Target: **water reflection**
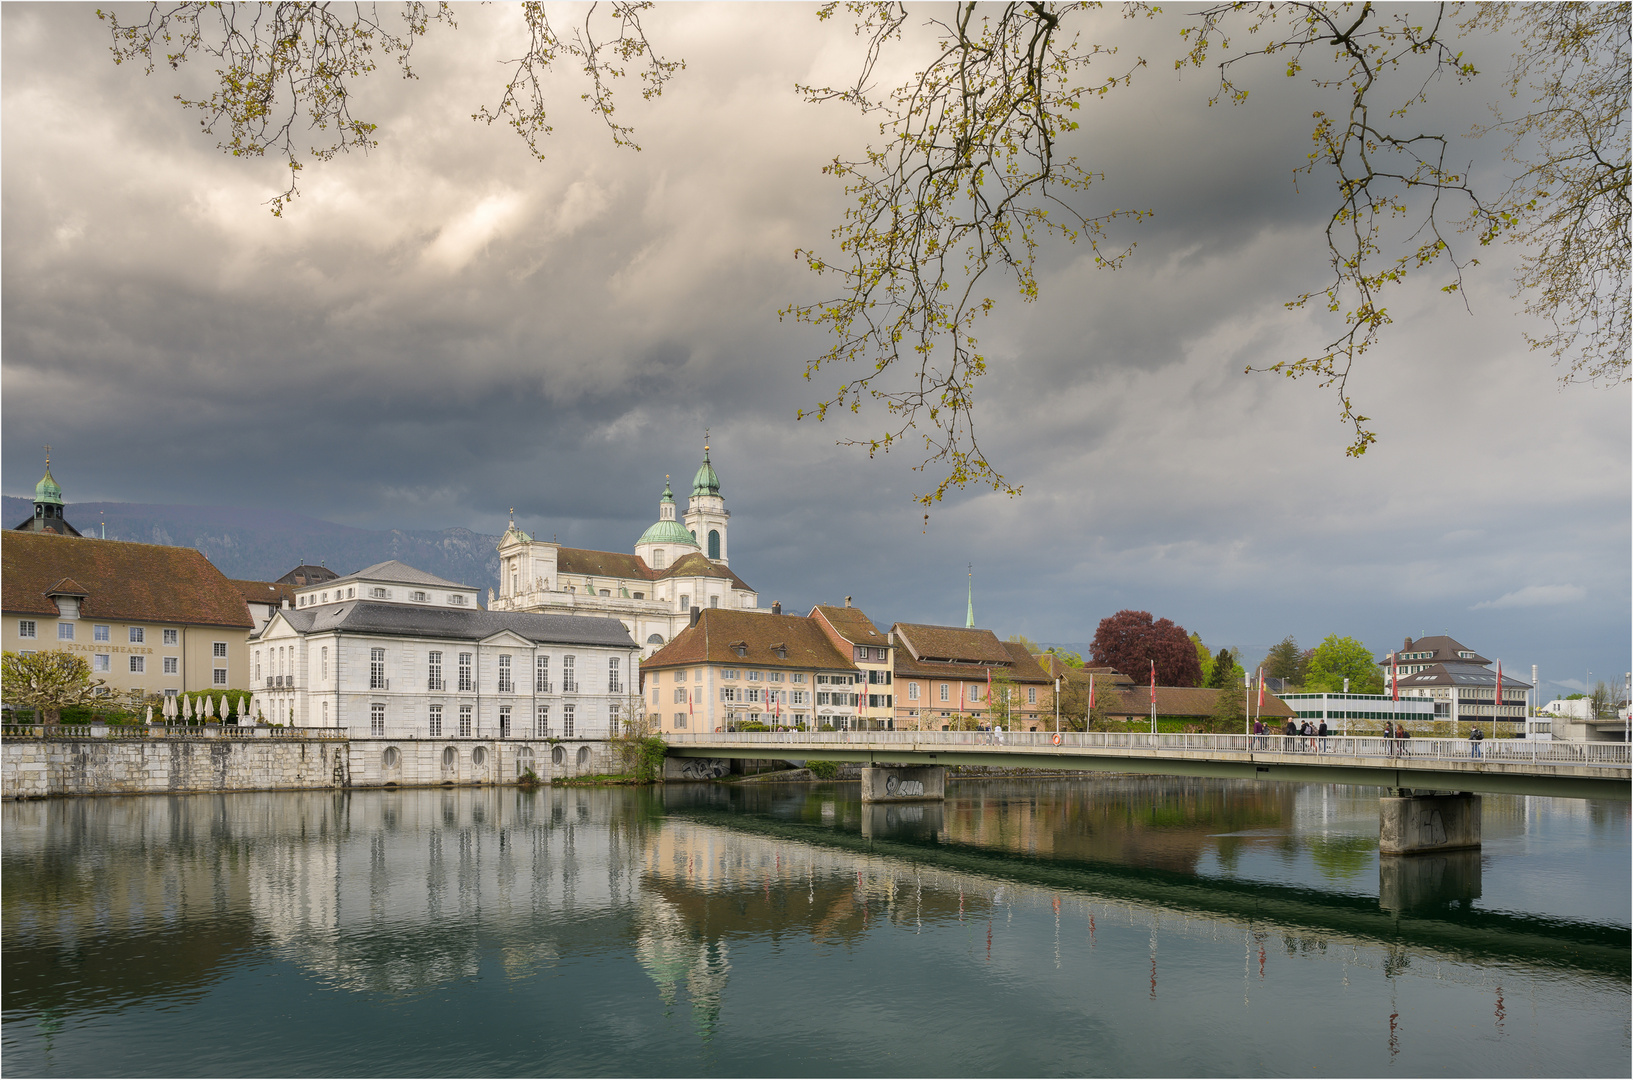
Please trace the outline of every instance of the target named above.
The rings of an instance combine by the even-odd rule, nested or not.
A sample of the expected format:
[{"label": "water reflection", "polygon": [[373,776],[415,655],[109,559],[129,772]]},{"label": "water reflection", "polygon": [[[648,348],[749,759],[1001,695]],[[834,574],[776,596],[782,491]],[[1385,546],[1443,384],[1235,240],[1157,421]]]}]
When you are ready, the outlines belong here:
[{"label": "water reflection", "polygon": [[[1477,998],[1502,1032],[1514,1029],[1502,990],[1528,995],[1527,1035],[1538,1047],[1585,1038],[1625,1062],[1629,947],[1627,923],[1574,918],[1569,904],[1507,911],[1487,903],[1488,883],[1528,871],[1501,846],[1539,833],[1580,847],[1610,905],[1626,910],[1627,817],[1613,808],[1550,816],[1525,800],[1487,800],[1488,854],[1378,860],[1375,791],[1115,777],[1098,783],[954,785],[946,804],[861,805],[852,786],[417,791],[54,801],[3,807],[4,1046],[17,1073],[119,1071],[97,1049],[110,1032],[130,1042],[134,1073],[541,1071],[706,1073],[1081,1072],[1088,1053],[1106,1073],[1229,1071],[1367,1072],[1405,1053],[1421,1072],[1529,1071],[1468,1035],[1452,1039],[1465,1054],[1453,1068],[1413,1032],[1460,1023]],[[1314,1036],[1288,1035],[1272,1059],[1245,1025],[1307,1006],[1311,995],[1347,995],[1330,1040],[1358,1040],[1347,1058]],[[1155,1019],[1140,1010],[1175,1008],[1188,1020],[1158,1048],[1128,1041]],[[154,1011],[189,1015],[190,1053],[150,1038]],[[924,1045],[913,1069],[888,1053],[905,1039]],[[787,1033],[781,1058],[754,1040],[768,1027]],[[298,1045],[280,1034],[291,1021],[306,1027]],[[831,1045],[843,1013],[848,1049]]]}]

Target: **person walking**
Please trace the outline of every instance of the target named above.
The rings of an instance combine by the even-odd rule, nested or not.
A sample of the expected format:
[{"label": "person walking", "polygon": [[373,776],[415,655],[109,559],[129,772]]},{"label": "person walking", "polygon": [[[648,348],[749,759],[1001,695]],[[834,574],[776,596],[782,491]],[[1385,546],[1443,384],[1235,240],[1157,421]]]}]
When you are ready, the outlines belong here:
[{"label": "person walking", "polygon": [[1400,756],[1404,757],[1409,755],[1409,740],[1411,736],[1410,732],[1405,728],[1403,724],[1397,723],[1396,728],[1398,747]]},{"label": "person walking", "polygon": [[1327,749],[1327,740],[1330,732],[1324,717],[1317,728],[1318,747],[1320,753],[1325,753]]},{"label": "person walking", "polygon": [[1299,731],[1297,726],[1292,718],[1288,718],[1284,731],[1284,743],[1282,748],[1284,752],[1290,752],[1296,750],[1296,744]]},{"label": "person walking", "polygon": [[1313,744],[1314,728],[1308,719],[1305,719],[1300,727],[1300,734],[1302,737],[1299,748],[1301,752],[1306,752],[1313,748]]}]

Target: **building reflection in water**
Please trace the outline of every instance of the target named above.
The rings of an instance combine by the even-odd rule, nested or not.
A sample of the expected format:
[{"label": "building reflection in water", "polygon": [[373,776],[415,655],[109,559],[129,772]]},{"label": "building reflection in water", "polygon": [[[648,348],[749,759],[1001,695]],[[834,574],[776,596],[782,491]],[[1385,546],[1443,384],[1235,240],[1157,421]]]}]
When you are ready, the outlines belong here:
[{"label": "building reflection in water", "polygon": [[[410,996],[495,971],[517,985],[591,952],[635,957],[666,1010],[690,1009],[693,1028],[706,1040],[718,1029],[736,954],[750,943],[803,942],[822,950],[855,950],[881,926],[914,933],[961,921],[985,937],[983,963],[1008,963],[992,946],[1018,915],[1052,927],[1055,966],[1065,943],[1090,949],[1112,928],[1148,938],[1149,994],[1160,998],[1173,942],[1240,940],[1245,1001],[1286,959],[1319,960],[1396,977],[1424,968],[1436,979],[1484,979],[1479,969],[1449,962],[1487,955],[1541,964],[1549,943],[1511,947],[1512,927],[1466,910],[1480,895],[1479,856],[1381,865],[1381,895],[1219,883],[1195,876],[1199,867],[1233,867],[1249,852],[1308,851],[1318,878],[1349,883],[1368,868],[1376,842],[1339,827],[1375,805],[1375,792],[1147,779],[1080,785],[960,784],[946,804],[862,806],[846,788],[462,790],[65,800],[5,806],[4,895],[5,1003],[61,1009],[198,993],[247,955],[269,952],[338,989],[383,998]],[[1612,927],[1607,972],[1626,981],[1626,956]],[[1526,808],[1517,799],[1512,827],[1525,828]],[[1442,922],[1401,919],[1424,910]]]}]

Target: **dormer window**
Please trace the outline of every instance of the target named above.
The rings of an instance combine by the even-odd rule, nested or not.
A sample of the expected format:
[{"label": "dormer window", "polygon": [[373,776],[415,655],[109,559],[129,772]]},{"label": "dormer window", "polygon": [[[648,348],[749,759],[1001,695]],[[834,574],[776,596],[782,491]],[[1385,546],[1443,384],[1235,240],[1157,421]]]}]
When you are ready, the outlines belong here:
[{"label": "dormer window", "polygon": [[746,642],[739,641],[731,644],[732,651],[740,658],[746,656]]},{"label": "dormer window", "polygon": [[373,587],[370,591],[370,596],[375,599],[385,599],[389,596],[387,590],[383,587]]},{"label": "dormer window", "polygon": [[785,644],[780,642],[772,645],[772,650],[779,659],[787,659],[787,648]]}]

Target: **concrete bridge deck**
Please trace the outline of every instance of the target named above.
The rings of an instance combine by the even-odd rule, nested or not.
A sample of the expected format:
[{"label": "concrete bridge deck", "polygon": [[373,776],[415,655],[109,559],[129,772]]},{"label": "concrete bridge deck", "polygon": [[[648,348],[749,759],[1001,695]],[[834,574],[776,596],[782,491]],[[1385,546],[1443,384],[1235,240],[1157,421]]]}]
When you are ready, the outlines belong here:
[{"label": "concrete bridge deck", "polygon": [[1626,800],[1633,796],[1633,748],[1627,744],[1507,739],[1470,740],[1421,738],[1390,740],[1375,736],[1330,736],[1325,739],[1281,736],[1107,732],[1004,732],[1001,738],[980,730],[667,733],[672,757],[813,759],[899,765],[975,765],[1017,768],[1104,771],[1299,782],[1363,784],[1381,787]]}]

